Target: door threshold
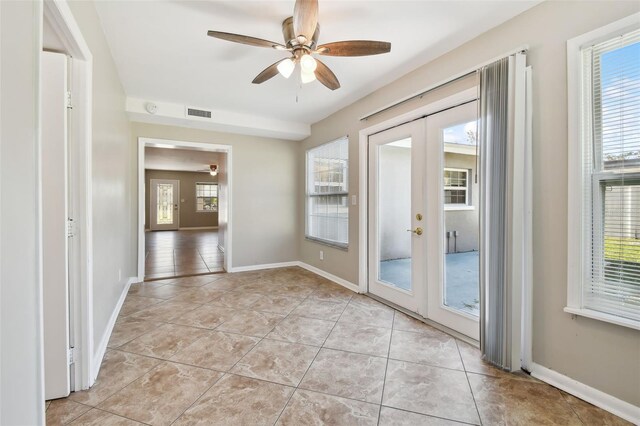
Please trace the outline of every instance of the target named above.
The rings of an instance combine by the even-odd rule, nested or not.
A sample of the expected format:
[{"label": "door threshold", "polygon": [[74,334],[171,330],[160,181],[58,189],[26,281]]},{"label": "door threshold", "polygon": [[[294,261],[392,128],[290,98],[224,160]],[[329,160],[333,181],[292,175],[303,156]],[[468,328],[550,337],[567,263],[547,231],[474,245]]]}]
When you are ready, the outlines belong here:
[{"label": "door threshold", "polygon": [[145,277],[143,281],[146,282],[158,281],[170,279],[174,279],[191,277],[200,276],[210,275],[223,274],[228,273],[224,270],[220,270],[222,271],[209,272],[205,273],[193,274],[178,275],[162,277],[152,278],[147,278]]},{"label": "door threshold", "polygon": [[455,338],[471,345],[479,349],[480,346],[478,341],[452,329],[434,321],[423,317],[418,314],[374,294],[370,293],[365,293],[365,295],[377,301],[386,305],[430,326],[450,335]]}]

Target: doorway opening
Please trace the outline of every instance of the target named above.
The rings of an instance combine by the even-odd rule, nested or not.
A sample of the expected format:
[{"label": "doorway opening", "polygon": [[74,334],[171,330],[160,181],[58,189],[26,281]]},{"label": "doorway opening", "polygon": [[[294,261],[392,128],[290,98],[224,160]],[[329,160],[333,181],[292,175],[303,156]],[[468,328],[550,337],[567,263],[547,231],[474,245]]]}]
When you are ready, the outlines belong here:
[{"label": "doorway opening", "polygon": [[361,150],[364,154],[368,175],[366,180],[367,210],[365,219],[367,226],[365,239],[367,258],[366,279],[360,283],[366,292],[477,341],[479,337],[479,192],[479,183],[477,139],[477,105],[475,89],[471,89],[415,112],[415,117],[404,117],[397,121],[384,123],[361,132]]},{"label": "doorway opening", "polygon": [[231,264],[230,210],[231,206],[231,146],[143,138],[139,138],[139,262],[138,271],[139,279],[147,281],[224,272]]}]

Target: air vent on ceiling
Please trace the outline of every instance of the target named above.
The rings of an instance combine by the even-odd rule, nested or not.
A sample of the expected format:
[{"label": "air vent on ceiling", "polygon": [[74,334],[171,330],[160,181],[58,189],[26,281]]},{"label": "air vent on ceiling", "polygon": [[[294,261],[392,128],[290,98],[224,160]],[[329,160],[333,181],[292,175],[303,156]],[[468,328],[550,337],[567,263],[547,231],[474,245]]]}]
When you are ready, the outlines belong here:
[{"label": "air vent on ceiling", "polygon": [[187,116],[190,116],[202,118],[211,118],[211,111],[203,110],[192,108],[187,108]]}]

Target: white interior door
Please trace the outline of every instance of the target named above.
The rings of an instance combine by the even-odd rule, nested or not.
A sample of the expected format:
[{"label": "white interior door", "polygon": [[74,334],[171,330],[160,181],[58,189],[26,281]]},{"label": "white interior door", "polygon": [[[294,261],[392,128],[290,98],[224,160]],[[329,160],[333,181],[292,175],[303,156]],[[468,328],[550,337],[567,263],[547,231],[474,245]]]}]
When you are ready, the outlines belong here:
[{"label": "white interior door", "polygon": [[175,230],[179,229],[179,190],[180,186],[178,180],[150,179],[150,230]]},{"label": "white interior door", "polygon": [[57,53],[43,52],[41,80],[42,94],[41,104],[42,128],[42,149],[41,153],[42,173],[43,280],[43,299],[45,398],[50,399],[65,397],[70,394],[69,339],[68,233],[67,228],[68,209],[67,134],[67,56]]},{"label": "white interior door", "polygon": [[428,318],[477,340],[479,336],[479,197],[476,126],[477,120],[477,102],[473,102],[426,117],[427,146],[426,151],[426,218],[427,249],[426,253],[428,293]]},{"label": "white interior door", "polygon": [[424,120],[419,120],[378,133],[369,137],[369,278],[368,286],[369,292],[414,312],[425,314],[425,237],[423,233],[425,224],[424,211],[425,206],[424,175],[425,135]]}]

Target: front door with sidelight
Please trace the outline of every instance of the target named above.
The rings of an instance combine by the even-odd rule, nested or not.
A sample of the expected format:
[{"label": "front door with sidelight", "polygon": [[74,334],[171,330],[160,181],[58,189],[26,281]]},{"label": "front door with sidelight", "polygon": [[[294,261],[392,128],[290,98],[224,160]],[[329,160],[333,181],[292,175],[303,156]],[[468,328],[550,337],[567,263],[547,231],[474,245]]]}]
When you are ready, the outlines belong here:
[{"label": "front door with sidelight", "polygon": [[180,183],[178,180],[150,179],[150,230],[175,230],[179,229],[179,195]]}]

